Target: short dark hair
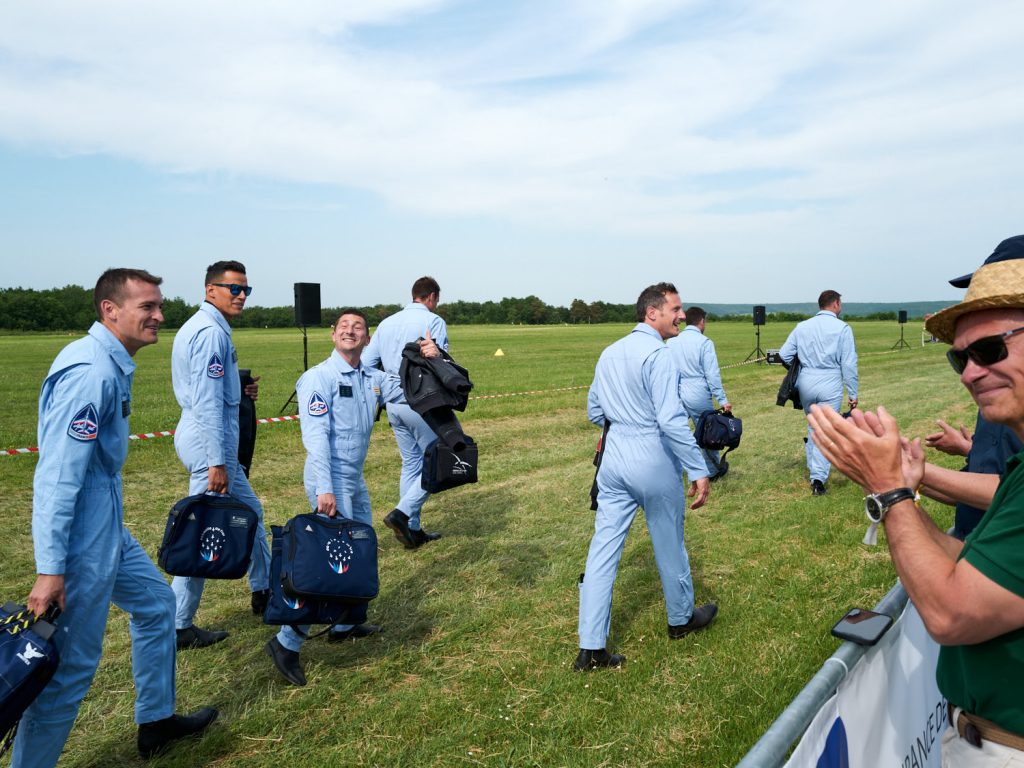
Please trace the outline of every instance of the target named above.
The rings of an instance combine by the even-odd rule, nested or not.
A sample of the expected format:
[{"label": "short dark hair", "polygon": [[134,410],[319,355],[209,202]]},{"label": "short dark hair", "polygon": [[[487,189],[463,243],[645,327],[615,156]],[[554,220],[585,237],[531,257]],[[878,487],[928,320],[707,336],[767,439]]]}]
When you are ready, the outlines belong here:
[{"label": "short dark hair", "polygon": [[246,275],[246,269],[242,263],[234,260],[220,261],[210,264],[207,268],[204,285],[208,285],[221,279],[226,272],[231,271]]},{"label": "short dark hair", "polygon": [[818,304],[820,310],[830,305],[841,298],[841,296],[837,291],[831,290],[826,290],[821,293],[818,299]]},{"label": "short dark hair", "polygon": [[652,307],[658,309],[664,305],[665,301],[665,296],[669,293],[678,293],[676,288],[672,283],[662,282],[647,287],[643,290],[638,298],[636,306],[636,314],[637,322],[644,322],[647,308]]},{"label": "short dark hair", "polygon": [[112,268],[105,271],[97,281],[93,294],[93,303],[98,319],[102,321],[101,302],[108,299],[119,306],[124,301],[126,290],[126,285],[129,280],[136,280],[159,286],[162,282],[162,278],[155,276],[144,270],[128,268]]},{"label": "short dark hair", "polygon": [[336,327],[343,315],[354,315],[359,317],[363,320],[367,327],[368,330],[369,326],[369,322],[367,316],[362,310],[355,308],[342,308],[339,312],[336,318],[332,324],[332,328]]},{"label": "short dark hair", "polygon": [[437,281],[433,278],[429,276],[425,276],[416,280],[412,286],[411,295],[413,299],[425,299],[432,294],[440,294],[441,289]]},{"label": "short dark hair", "polygon": [[692,306],[685,310],[686,325],[695,325],[706,319],[706,313],[704,309],[698,306]]}]

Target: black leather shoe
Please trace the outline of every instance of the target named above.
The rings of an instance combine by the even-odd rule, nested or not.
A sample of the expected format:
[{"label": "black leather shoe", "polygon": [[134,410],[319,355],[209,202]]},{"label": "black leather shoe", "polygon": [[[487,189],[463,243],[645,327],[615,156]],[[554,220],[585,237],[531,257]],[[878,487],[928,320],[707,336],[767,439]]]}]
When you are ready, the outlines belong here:
[{"label": "black leather shoe", "polygon": [[729,469],[729,465],[727,461],[723,460],[720,464],[718,472],[710,478],[711,483],[721,479],[725,477]]},{"label": "black leather shoe", "polygon": [[253,614],[259,617],[263,615],[269,603],[270,595],[270,589],[252,591],[251,596],[251,606]]},{"label": "black leather shoe", "polygon": [[228,632],[220,630],[208,631],[194,625],[187,628],[176,630],[176,646],[177,650],[181,650],[202,648],[210,646],[222,641],[228,637]]},{"label": "black leather shoe", "polygon": [[417,548],[427,543],[441,538],[442,534],[438,533],[429,533],[420,529],[409,529],[410,536],[415,543]]},{"label": "black leather shoe", "polygon": [[574,670],[582,672],[594,670],[600,668],[620,668],[626,661],[625,655],[608,653],[606,649],[594,650],[581,649],[573,665]]},{"label": "black leather shoe", "polygon": [[346,630],[340,630],[330,629],[327,636],[328,642],[341,642],[345,640],[363,638],[383,632],[383,627],[371,624],[360,624]]},{"label": "black leather shoe", "polygon": [[300,656],[298,652],[292,651],[282,646],[275,635],[265,646],[266,653],[270,656],[276,668],[287,681],[296,686],[305,686],[307,682],[300,663]]},{"label": "black leather shoe", "polygon": [[419,546],[413,538],[408,527],[408,516],[396,508],[389,513],[384,518],[384,522],[387,527],[392,530],[397,540],[407,549],[414,549]]},{"label": "black leather shoe", "polygon": [[822,481],[818,480],[811,480],[811,490],[812,496],[822,496],[826,494],[826,486]]},{"label": "black leather shoe", "polygon": [[691,633],[705,628],[711,624],[717,615],[718,609],[717,605],[713,603],[709,603],[700,606],[695,609],[688,623],[680,625],[668,625],[668,635],[670,639],[679,639],[684,637]]},{"label": "black leather shoe", "polygon": [[189,715],[173,715],[164,719],[138,725],[137,746],[140,755],[144,758],[149,758],[162,750],[172,741],[202,732],[217,718],[218,713],[216,709],[208,707],[199,710]]}]

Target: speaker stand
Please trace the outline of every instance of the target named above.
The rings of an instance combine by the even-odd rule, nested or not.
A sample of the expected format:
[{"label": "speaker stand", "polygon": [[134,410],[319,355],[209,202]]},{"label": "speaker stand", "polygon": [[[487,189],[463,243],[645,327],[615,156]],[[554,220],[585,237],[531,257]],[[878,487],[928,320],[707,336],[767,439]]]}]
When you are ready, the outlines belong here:
[{"label": "speaker stand", "polygon": [[[308,340],[306,330],[306,326],[301,326],[301,328],[303,339],[303,370],[304,372],[308,370]],[[279,415],[283,413],[293,403],[298,407],[297,396],[297,390],[293,390],[292,394],[279,411]]]},{"label": "speaker stand", "polygon": [[760,346],[760,326],[756,326],[756,347],[746,358],[743,362],[749,362],[754,359],[759,365],[766,356],[765,352]]},{"label": "speaker stand", "polygon": [[904,327],[901,323],[900,328],[901,333],[900,338],[893,346],[891,349],[891,351],[903,349],[909,349],[912,347],[904,340]]}]

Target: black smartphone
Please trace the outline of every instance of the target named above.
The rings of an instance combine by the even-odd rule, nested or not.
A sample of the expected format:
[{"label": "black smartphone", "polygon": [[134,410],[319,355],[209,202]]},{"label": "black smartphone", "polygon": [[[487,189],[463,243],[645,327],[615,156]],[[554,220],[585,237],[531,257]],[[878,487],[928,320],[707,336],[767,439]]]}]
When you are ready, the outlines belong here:
[{"label": "black smartphone", "polygon": [[841,639],[851,641],[858,644],[868,646],[874,645],[885,633],[893,623],[893,617],[864,609],[853,608],[831,628],[831,634]]}]

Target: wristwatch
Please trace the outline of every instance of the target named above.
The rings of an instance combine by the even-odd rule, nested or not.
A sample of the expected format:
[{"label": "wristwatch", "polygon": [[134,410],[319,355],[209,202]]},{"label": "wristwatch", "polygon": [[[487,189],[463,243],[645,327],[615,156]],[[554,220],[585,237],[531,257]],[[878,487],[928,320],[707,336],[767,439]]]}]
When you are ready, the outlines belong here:
[{"label": "wristwatch", "polygon": [[865,505],[865,512],[869,520],[873,523],[881,523],[891,507],[904,500],[912,500],[916,497],[914,491],[906,487],[902,487],[879,494],[869,494],[864,497]]}]

